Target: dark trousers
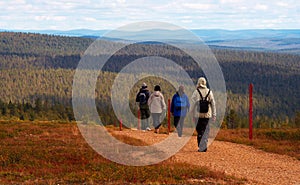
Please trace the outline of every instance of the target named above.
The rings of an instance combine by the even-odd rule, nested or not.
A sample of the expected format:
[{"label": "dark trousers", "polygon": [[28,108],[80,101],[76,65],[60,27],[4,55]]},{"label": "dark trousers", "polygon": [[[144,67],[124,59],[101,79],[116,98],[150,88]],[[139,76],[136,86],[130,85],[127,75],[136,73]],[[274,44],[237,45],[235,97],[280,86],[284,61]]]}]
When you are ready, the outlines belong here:
[{"label": "dark trousers", "polygon": [[185,117],[175,116],[174,117],[174,126],[175,126],[179,137],[180,137],[182,136],[183,128],[184,121]]},{"label": "dark trousers", "polygon": [[147,127],[149,127],[149,119],[148,119],[150,116],[150,112],[149,108],[144,109],[142,108],[140,109],[141,117],[141,128],[142,130],[146,130]]},{"label": "dark trousers", "polygon": [[197,140],[198,146],[200,151],[206,151],[207,149],[208,138],[210,129],[209,124],[209,119],[207,118],[196,118],[196,123],[197,123],[196,127],[197,135]]}]

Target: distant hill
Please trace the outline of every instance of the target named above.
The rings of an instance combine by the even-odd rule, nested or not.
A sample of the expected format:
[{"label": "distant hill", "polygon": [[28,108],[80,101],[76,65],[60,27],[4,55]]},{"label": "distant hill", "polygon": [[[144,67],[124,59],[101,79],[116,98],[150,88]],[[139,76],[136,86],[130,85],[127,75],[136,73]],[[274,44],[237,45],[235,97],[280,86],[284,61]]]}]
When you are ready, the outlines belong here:
[{"label": "distant hill", "polygon": [[[260,29],[238,30],[207,29],[193,29],[189,31],[191,31],[210,46],[231,49],[233,49],[263,51],[284,52],[287,52],[296,54],[300,54],[300,29]],[[19,32],[48,34],[52,35],[65,36],[79,37],[92,38],[97,38],[101,37],[111,30],[101,30],[79,29],[74,30],[63,31],[57,30],[9,30],[12,31]],[[117,34],[128,35],[128,38],[134,39],[138,38],[141,34],[145,34],[145,32],[117,32]],[[159,35],[163,38],[165,34],[168,34],[169,30],[152,30],[148,32],[147,31],[147,35]],[[172,32],[177,32],[177,38],[183,38],[186,36],[179,30],[175,30]]]},{"label": "distant hill", "polygon": [[99,37],[106,33],[109,30],[96,30],[84,29],[66,30],[67,31],[59,30],[10,30],[0,29],[1,32],[13,32],[30,33],[44,34],[61,36],[80,37],[86,37],[90,36],[95,37]]}]

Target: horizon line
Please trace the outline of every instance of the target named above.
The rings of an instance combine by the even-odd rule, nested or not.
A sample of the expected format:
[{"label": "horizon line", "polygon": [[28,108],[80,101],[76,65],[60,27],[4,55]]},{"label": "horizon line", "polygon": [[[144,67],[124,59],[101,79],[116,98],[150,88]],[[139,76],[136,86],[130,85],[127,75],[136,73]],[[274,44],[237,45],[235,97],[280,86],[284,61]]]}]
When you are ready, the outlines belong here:
[{"label": "horizon line", "polygon": [[[23,32],[28,31],[28,32],[33,31],[63,31],[61,32],[76,31],[84,30],[91,31],[112,31],[116,29],[95,29],[83,28],[65,29],[67,30],[61,29],[12,29],[0,28],[0,31],[13,31],[11,32],[19,31]],[[256,30],[271,30],[275,31],[280,30],[299,30],[300,32],[300,28],[253,28],[237,29],[233,29],[215,28],[195,28],[189,29],[183,28],[181,29],[190,30],[212,30],[231,31],[237,31]],[[169,29],[156,29],[159,30],[171,30]],[[156,30],[154,29],[144,29],[147,30]],[[173,29],[176,30],[181,30],[179,29]],[[137,30],[140,31],[145,31],[143,30]],[[123,30],[126,31],[130,31],[128,30]]]}]

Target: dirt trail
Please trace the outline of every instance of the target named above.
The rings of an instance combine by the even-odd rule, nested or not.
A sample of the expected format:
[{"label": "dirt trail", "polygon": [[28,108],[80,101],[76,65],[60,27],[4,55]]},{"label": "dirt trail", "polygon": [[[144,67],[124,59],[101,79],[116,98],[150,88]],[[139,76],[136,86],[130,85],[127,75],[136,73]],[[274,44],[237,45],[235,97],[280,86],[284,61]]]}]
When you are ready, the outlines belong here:
[{"label": "dirt trail", "polygon": [[[288,156],[269,153],[255,149],[253,147],[227,142],[217,141],[213,141],[206,153],[197,152],[196,139],[194,135],[189,141],[172,159],[177,162],[183,162],[201,166],[206,166],[213,170],[224,172],[227,174],[248,179],[252,184],[293,185],[300,185],[300,161],[294,158]],[[143,140],[145,143],[152,144],[163,140],[168,135],[162,134],[155,134],[152,132],[146,132],[127,130],[115,132],[115,134],[126,135]]]}]

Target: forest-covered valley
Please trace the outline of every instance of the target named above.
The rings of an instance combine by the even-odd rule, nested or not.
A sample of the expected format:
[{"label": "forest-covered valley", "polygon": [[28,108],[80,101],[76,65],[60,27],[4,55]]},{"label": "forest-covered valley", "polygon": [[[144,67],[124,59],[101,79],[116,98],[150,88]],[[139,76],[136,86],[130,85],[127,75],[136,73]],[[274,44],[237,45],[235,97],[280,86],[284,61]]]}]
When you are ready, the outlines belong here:
[{"label": "forest-covered valley", "polygon": [[[2,119],[51,120],[56,119],[73,120],[71,100],[73,77],[78,64],[85,51],[94,40],[89,38],[71,37],[26,33],[0,32],[0,98],[0,115]],[[248,96],[247,92],[249,83],[254,83],[254,118],[256,127],[267,127],[300,126],[300,95],[300,55],[284,53],[260,52],[241,50],[234,50],[218,48],[212,48],[224,74],[227,91],[227,113],[224,123],[228,128],[247,127]],[[131,48],[134,53],[120,51],[110,59],[103,72],[99,73],[98,82],[112,84],[117,72],[125,65],[138,58],[146,56],[145,52],[155,55],[160,51],[159,55],[173,60],[182,66],[195,81],[199,76],[203,75],[200,69],[194,66],[191,58],[172,48],[165,49],[165,46],[147,44],[145,45],[135,45]],[[98,107],[100,115],[108,124],[114,122],[110,104],[111,86],[104,89],[96,89]],[[168,99],[176,90],[159,79],[145,79],[148,84],[158,83],[166,87],[163,92]],[[132,91],[132,97],[139,88],[137,84]],[[134,102],[133,98],[130,102]]]}]

